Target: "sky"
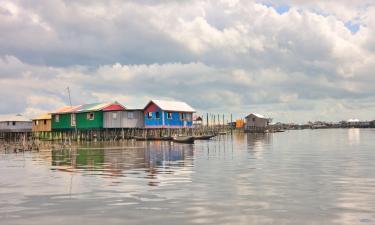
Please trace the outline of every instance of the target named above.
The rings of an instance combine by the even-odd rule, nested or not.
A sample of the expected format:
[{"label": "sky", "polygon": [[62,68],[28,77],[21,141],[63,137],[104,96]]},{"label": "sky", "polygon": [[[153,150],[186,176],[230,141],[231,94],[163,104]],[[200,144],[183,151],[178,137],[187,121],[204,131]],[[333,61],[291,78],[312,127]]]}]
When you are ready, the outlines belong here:
[{"label": "sky", "polygon": [[67,1],[63,0],[41,1],[37,0],[19,1],[0,0],[0,114],[10,115],[20,113],[30,118],[42,113],[54,110],[69,103],[67,87],[71,90],[72,104],[117,101],[130,108],[142,108],[151,99],[179,100],[187,102],[201,114],[209,113],[230,115],[234,118],[240,118],[254,112],[273,118],[274,122],[340,121],[355,117],[364,120],[375,120],[375,2],[371,0],[319,0],[315,1],[299,0],[260,1],[242,0],[215,0],[211,1],[177,0],[156,1],[152,0],[121,0],[99,1],[83,0]]}]

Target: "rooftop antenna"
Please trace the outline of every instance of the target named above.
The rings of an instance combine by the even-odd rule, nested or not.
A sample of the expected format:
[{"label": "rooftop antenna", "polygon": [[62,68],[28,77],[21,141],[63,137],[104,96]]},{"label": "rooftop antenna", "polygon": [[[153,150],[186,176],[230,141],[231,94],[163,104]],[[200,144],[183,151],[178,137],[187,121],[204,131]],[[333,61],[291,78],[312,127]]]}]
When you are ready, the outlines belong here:
[{"label": "rooftop antenna", "polygon": [[71,96],[70,91],[69,85],[67,88],[69,99],[70,106],[72,106]]},{"label": "rooftop antenna", "polygon": [[[72,104],[70,90],[69,85],[67,88],[69,99],[70,106],[72,107]],[[77,139],[77,127],[75,124],[75,133]]]}]

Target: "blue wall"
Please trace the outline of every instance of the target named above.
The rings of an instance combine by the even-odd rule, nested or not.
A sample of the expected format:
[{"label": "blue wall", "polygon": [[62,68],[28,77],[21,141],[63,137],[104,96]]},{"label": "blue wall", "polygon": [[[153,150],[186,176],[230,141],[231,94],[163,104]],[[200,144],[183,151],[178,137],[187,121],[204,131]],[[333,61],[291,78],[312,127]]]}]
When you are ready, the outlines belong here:
[{"label": "blue wall", "polygon": [[154,112],[152,112],[152,117],[150,120],[148,117],[148,112],[145,112],[144,118],[145,126],[162,126],[162,118],[161,111],[158,111],[160,115],[160,118],[158,119],[156,119],[156,111]]},{"label": "blue wall", "polygon": [[[180,113],[178,112],[172,112],[172,118],[170,119],[167,118],[168,112],[163,112],[165,111],[157,110],[159,111],[152,112],[152,117],[150,120],[148,117],[148,112],[145,112],[144,119],[146,128],[147,126],[152,127],[159,127],[163,126],[168,127],[177,127],[192,126],[192,120],[188,121],[184,121],[180,119]],[[156,112],[159,112],[160,116],[160,118],[158,119],[156,119]],[[163,122],[163,115],[161,114],[164,114],[164,125]],[[193,114],[191,113],[190,113],[191,115]],[[192,118],[192,117],[193,116],[189,117]]]}]

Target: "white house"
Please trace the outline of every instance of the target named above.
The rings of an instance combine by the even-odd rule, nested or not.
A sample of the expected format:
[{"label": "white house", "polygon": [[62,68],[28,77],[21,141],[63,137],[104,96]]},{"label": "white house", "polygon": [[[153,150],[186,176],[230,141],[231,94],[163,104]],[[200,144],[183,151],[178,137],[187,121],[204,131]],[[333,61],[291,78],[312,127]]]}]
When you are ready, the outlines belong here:
[{"label": "white house", "polygon": [[259,114],[256,113],[252,113],[245,117],[246,123],[245,127],[245,131],[264,131],[271,121],[271,119]]}]

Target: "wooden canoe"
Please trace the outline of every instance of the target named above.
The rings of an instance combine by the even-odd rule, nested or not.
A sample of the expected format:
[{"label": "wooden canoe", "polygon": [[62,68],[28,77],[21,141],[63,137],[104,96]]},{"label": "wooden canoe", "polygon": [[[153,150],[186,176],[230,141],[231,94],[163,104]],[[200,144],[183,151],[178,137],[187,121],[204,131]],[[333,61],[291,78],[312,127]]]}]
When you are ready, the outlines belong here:
[{"label": "wooden canoe", "polygon": [[197,140],[208,140],[216,136],[214,135],[201,135],[197,136],[194,136],[194,139]]},{"label": "wooden canoe", "polygon": [[174,139],[171,137],[164,136],[162,137],[142,137],[134,136],[133,138],[138,141],[170,141]]},{"label": "wooden canoe", "polygon": [[193,136],[175,136],[177,137],[173,137],[173,141],[178,143],[182,143],[193,144],[195,139],[194,138]]}]

